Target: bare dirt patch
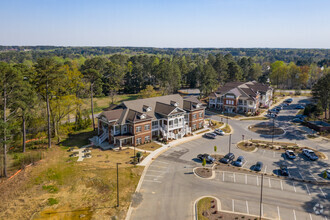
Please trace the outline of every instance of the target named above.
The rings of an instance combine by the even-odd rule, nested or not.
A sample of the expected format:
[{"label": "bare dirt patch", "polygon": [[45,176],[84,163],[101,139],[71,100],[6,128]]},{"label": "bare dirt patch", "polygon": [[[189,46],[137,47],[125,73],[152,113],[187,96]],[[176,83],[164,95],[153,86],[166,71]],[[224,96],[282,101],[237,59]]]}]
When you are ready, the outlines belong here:
[{"label": "bare dirt patch", "polygon": [[280,135],[284,134],[285,131],[279,127],[273,126],[273,123],[267,122],[262,122],[264,123],[260,123],[250,126],[249,125],[249,130],[250,130],[256,133],[264,135]]},{"label": "bare dirt patch", "polygon": [[151,143],[147,143],[142,145],[137,146],[137,148],[150,151],[153,151],[163,146],[159,144],[158,144],[155,142],[149,142]]},{"label": "bare dirt patch", "polygon": [[212,169],[208,168],[197,168],[193,171],[200,177],[205,178],[210,178],[212,175]]}]

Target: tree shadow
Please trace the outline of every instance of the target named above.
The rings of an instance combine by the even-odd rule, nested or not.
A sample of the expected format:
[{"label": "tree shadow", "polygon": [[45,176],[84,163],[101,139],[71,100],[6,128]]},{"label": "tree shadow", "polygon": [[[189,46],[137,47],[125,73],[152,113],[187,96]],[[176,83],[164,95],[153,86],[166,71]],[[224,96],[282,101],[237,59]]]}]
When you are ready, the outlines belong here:
[{"label": "tree shadow", "polygon": [[88,139],[96,135],[97,135],[97,131],[85,131],[87,132],[82,132],[73,134],[69,134],[67,139],[66,139],[59,143],[60,146],[69,147],[79,147],[79,148],[83,146],[87,145],[90,143]]}]

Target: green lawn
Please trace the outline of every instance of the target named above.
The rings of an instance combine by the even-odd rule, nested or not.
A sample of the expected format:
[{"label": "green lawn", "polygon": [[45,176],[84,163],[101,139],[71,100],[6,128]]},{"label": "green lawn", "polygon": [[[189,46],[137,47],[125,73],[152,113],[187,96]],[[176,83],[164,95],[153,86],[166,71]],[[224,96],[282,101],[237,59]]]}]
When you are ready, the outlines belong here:
[{"label": "green lawn", "polygon": [[208,220],[208,218],[203,216],[203,212],[209,210],[211,206],[211,201],[214,199],[210,197],[205,197],[198,201],[197,206],[198,220]]}]

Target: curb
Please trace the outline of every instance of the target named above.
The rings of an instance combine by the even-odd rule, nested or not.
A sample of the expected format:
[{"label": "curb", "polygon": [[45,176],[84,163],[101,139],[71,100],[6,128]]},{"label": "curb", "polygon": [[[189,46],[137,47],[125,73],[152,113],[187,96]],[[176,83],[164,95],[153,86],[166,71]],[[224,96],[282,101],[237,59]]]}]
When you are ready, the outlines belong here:
[{"label": "curb", "polygon": [[[214,164],[211,168],[212,174],[212,176],[207,178],[202,177],[198,175],[195,171],[195,169],[200,168],[205,168],[203,167],[197,167],[193,168],[194,175],[199,178],[202,179],[214,179],[215,177],[215,171],[213,170]],[[210,169],[209,167],[208,169]]]}]

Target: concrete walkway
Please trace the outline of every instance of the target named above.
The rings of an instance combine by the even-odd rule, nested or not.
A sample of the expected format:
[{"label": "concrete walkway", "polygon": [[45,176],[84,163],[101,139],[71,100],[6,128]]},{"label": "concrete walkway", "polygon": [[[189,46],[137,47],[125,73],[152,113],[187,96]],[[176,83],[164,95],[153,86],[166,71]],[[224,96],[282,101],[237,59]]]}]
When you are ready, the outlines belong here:
[{"label": "concrete walkway", "polygon": [[77,161],[79,162],[84,160],[85,153],[82,152],[86,149],[84,148],[86,148],[93,145],[90,144],[88,145],[86,145],[78,149],[74,149],[73,152],[78,152],[78,159]]}]

